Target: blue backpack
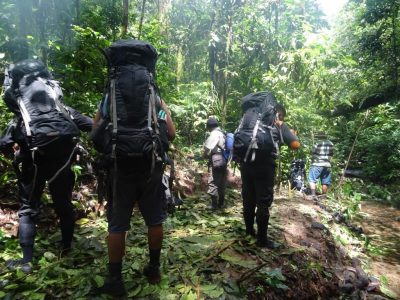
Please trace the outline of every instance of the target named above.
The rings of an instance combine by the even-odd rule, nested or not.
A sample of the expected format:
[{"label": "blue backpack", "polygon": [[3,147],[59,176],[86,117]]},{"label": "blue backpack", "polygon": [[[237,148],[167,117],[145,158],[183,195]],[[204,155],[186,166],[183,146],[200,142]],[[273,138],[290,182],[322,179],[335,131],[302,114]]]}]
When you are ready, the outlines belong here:
[{"label": "blue backpack", "polygon": [[225,139],[225,149],[223,153],[223,155],[226,161],[229,163],[232,158],[232,153],[234,142],[234,134],[232,133],[227,133]]}]

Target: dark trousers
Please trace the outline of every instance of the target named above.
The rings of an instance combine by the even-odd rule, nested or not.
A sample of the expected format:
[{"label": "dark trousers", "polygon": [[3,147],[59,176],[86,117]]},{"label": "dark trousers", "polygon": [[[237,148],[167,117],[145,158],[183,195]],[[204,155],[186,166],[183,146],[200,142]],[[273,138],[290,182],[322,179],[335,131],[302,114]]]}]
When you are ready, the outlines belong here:
[{"label": "dark trousers", "polygon": [[[122,159],[117,161],[117,170],[114,170],[114,165],[109,169],[110,174],[108,183],[107,204],[108,232],[113,233],[127,232],[130,228],[130,221],[135,202],[138,202],[139,209],[144,219],[147,226],[153,226],[161,224],[167,219],[165,189],[162,183],[163,168],[161,164],[157,164],[151,174],[150,164],[141,166],[136,159]],[[117,198],[113,200],[114,192],[114,183],[116,189],[115,195]],[[116,181],[114,182],[114,176],[116,176]]]},{"label": "dark trousers", "polygon": [[64,166],[66,166],[49,184],[49,189],[52,199],[55,211],[60,220],[63,246],[69,247],[72,240],[74,228],[74,210],[71,201],[73,188],[75,180],[74,175],[70,168],[69,160],[74,150],[73,142],[64,144],[60,150],[54,144],[43,151],[36,151],[33,156],[30,151],[25,151],[18,169],[19,174],[18,179],[20,208],[18,212],[19,218],[19,238],[21,246],[33,246],[35,235],[35,223],[40,211],[41,203],[41,198],[46,182],[50,179]]},{"label": "dark trousers", "polygon": [[242,181],[243,214],[246,227],[246,230],[250,231],[254,230],[254,221],[256,220],[259,238],[266,238],[269,218],[269,208],[273,201],[273,192],[274,182],[275,164],[273,160],[261,163],[242,163],[240,168]]},{"label": "dark trousers", "polygon": [[225,193],[227,177],[227,170],[226,166],[221,168],[211,168],[212,171],[208,180],[208,189],[207,193],[212,197],[213,202],[219,202],[217,203],[213,203],[213,206],[217,205],[219,206],[223,206],[225,201]]}]

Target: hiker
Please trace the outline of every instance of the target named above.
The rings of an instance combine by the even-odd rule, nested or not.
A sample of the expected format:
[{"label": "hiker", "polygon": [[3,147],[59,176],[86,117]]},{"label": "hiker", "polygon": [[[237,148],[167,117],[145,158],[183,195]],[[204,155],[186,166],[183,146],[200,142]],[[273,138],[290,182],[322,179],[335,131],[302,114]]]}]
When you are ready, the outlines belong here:
[{"label": "hiker", "polygon": [[77,142],[80,131],[90,131],[92,124],[92,120],[69,107],[65,106],[62,101],[63,94],[57,82],[53,80],[51,74],[40,60],[26,59],[15,64],[11,70],[12,84],[5,92],[4,100],[9,110],[14,113],[15,117],[8,127],[6,134],[1,140],[2,151],[6,153],[14,153],[14,160],[13,165],[18,178],[19,198],[20,208],[18,212],[19,220],[19,241],[23,254],[22,259],[10,260],[6,262],[6,266],[11,269],[19,268],[26,273],[31,273],[37,219],[40,213],[42,193],[47,180],[55,211],[60,220],[59,224],[62,238],[60,251],[62,255],[70,250],[73,237],[75,220],[74,211],[71,201],[75,177],[70,167],[78,151]]},{"label": "hiker", "polygon": [[[242,100],[242,110],[244,114],[240,124],[235,133],[234,156],[236,160],[240,163],[240,169],[242,181],[243,215],[246,228],[246,234],[257,237],[257,245],[260,247],[277,248],[277,244],[268,237],[268,224],[270,215],[269,209],[273,201],[273,192],[275,172],[275,159],[279,154],[279,147],[282,142],[294,150],[298,149],[300,146],[298,139],[284,122],[286,111],[282,105],[278,104],[274,96],[268,92],[257,92],[245,96]],[[257,235],[255,231],[254,224],[255,219],[257,224]]]},{"label": "hiker", "polygon": [[130,221],[135,203],[137,203],[148,230],[149,263],[144,267],[143,273],[151,284],[159,283],[161,279],[160,268],[160,257],[163,238],[163,223],[167,217],[166,208],[165,190],[162,181],[164,164],[166,160],[165,156],[169,141],[175,138],[175,130],[168,107],[160,97],[153,78],[158,54],[153,46],[147,42],[136,40],[120,40],[115,42],[104,51],[109,65],[109,79],[104,97],[95,121],[92,137],[95,147],[109,162],[107,167],[108,177],[107,207],[108,233],[107,241],[108,247],[108,273],[103,286],[99,291],[116,297],[122,296],[126,293],[122,276],[122,263],[125,252],[126,233],[130,228]]},{"label": "hiker", "polygon": [[206,127],[210,134],[209,135],[204,144],[204,157],[208,158],[209,162],[208,165],[211,170],[208,181],[208,189],[207,193],[211,196],[211,203],[208,208],[214,211],[223,208],[225,203],[225,192],[227,177],[227,162],[224,156],[226,136],[219,126],[217,119],[211,117],[207,120]]},{"label": "hiker", "polygon": [[322,194],[326,194],[331,183],[331,164],[330,162],[333,155],[333,143],[327,139],[327,136],[325,132],[318,132],[315,137],[317,141],[313,146],[312,151],[312,163],[310,168],[308,177],[311,194],[311,200],[318,200],[316,193],[316,186],[318,181],[320,181],[322,186]]}]

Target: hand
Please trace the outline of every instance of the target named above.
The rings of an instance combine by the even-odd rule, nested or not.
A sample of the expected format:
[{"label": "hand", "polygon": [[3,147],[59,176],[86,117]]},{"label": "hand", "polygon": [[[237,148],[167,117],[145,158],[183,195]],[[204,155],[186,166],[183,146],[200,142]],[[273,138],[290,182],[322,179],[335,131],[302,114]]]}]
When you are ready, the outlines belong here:
[{"label": "hand", "polygon": [[12,148],[13,148],[13,151],[16,152],[20,150],[20,146],[19,145],[15,143]]}]

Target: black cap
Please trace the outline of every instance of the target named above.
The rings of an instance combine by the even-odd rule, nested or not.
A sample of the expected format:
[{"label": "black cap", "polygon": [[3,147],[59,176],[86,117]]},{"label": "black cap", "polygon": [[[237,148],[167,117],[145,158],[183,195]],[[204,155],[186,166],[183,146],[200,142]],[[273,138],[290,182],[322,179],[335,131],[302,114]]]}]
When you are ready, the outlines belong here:
[{"label": "black cap", "polygon": [[211,117],[207,120],[206,127],[209,128],[213,128],[218,127],[219,124],[218,123],[217,119],[213,118],[215,117]]},{"label": "black cap", "polygon": [[316,139],[325,139],[327,138],[327,134],[325,132],[321,131],[320,131],[316,133],[315,136]]}]

